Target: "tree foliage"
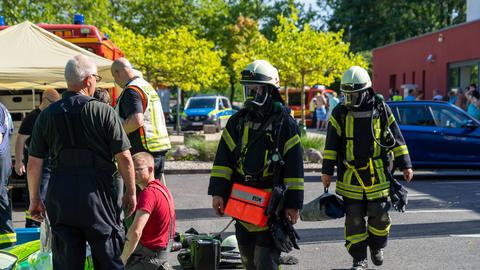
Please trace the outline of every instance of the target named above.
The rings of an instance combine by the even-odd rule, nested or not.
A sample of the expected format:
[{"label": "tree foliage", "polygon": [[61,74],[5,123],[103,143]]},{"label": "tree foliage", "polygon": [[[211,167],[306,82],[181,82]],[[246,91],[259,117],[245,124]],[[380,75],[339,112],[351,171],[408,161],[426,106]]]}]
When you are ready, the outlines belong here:
[{"label": "tree foliage", "polygon": [[351,42],[352,50],[357,51],[371,50],[376,47],[382,46],[390,43],[436,30],[458,23],[465,21],[465,11],[466,7],[465,0],[426,1],[422,0],[399,0],[395,1],[383,0],[319,0],[318,4],[327,6],[333,11],[332,15],[328,21],[329,29],[333,31],[345,30],[345,39]]},{"label": "tree foliage", "polygon": [[297,18],[295,14],[290,18],[280,17],[280,25],[274,29],[276,36],[275,42],[272,43],[268,51],[273,64],[279,67],[281,78],[286,78],[291,80],[301,86],[302,94],[302,121],[305,122],[305,102],[304,89],[305,85],[323,84],[328,85],[339,79],[345,70],[352,65],[367,66],[366,62],[361,55],[350,53],[349,44],[343,41],[342,32],[321,32],[311,28],[309,24],[304,25],[303,30],[298,29],[295,24]]}]

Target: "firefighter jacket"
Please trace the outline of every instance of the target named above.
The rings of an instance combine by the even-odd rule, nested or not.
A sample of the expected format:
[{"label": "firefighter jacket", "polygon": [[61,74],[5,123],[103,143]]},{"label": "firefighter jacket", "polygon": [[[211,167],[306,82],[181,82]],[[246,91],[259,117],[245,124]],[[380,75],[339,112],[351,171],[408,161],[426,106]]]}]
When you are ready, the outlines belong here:
[{"label": "firefighter jacket", "polygon": [[[159,96],[155,90],[148,82],[141,78],[136,78],[127,85],[126,87],[134,90],[138,92],[142,98],[142,103],[144,111],[144,125],[139,128],[140,136],[143,147],[151,153],[162,152],[170,149],[171,147],[170,141],[167,130],[164,116]],[[120,104],[123,96],[123,92],[118,99],[116,109],[117,113],[119,113]]]},{"label": "firefighter jacket", "polygon": [[[278,137],[278,150],[284,162],[284,166],[279,166],[280,180],[288,187],[286,193],[284,204],[284,208],[302,209],[304,192],[303,151],[300,143],[299,130],[295,120],[283,109],[277,113],[277,119],[263,130],[259,127],[263,124],[247,121],[244,110],[239,111],[230,118],[222,134],[217,151],[211,174],[208,190],[208,194],[214,196],[223,196],[225,203],[230,195],[233,183],[239,183],[243,185],[269,190],[274,186],[273,179],[273,169],[270,160]],[[268,228],[260,228],[248,223],[240,222],[250,231],[264,230]],[[249,140],[254,140],[248,148]],[[243,158],[238,157],[243,150]],[[279,122],[284,122],[279,128]]]},{"label": "firefighter jacket", "polygon": [[[390,184],[388,166],[388,153],[393,152],[396,167],[403,169],[412,167],[407,147],[398,125],[389,107],[385,104],[386,113],[376,108],[373,112],[373,124],[372,117],[373,99],[358,108],[349,111],[344,105],[337,106],[333,111],[328,124],[326,142],[323,158],[322,174],[333,175],[335,166],[337,166],[337,172],[336,193],[347,198],[361,200],[366,196],[367,200],[373,200],[388,197]],[[385,142],[381,138],[385,131],[388,126],[393,136],[389,143]],[[394,140],[394,145],[386,149],[382,147],[373,139],[372,128],[375,136],[379,142],[386,146],[390,146]]]}]

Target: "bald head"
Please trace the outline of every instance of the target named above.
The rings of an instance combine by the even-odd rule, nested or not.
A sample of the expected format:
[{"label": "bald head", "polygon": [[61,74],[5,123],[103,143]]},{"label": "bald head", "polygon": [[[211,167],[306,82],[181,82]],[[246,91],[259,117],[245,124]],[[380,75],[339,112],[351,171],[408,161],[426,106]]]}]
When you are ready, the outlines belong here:
[{"label": "bald head", "polygon": [[126,58],[120,58],[118,59],[117,59],[113,62],[111,67],[111,71],[116,83],[122,87],[124,87],[128,81],[132,79],[135,75],[132,65]]},{"label": "bald head", "polygon": [[97,68],[95,63],[89,58],[83,55],[78,55],[68,61],[66,65],[64,74],[68,89],[76,91],[81,90],[85,87],[83,81],[89,76],[93,74],[97,74]]},{"label": "bald head", "polygon": [[50,88],[51,89],[46,89],[42,94],[42,98],[41,103],[39,107],[42,110],[47,107],[51,104],[59,100],[60,99],[60,95],[57,91],[56,89]]},{"label": "bald head", "polygon": [[145,186],[151,181],[155,180],[154,169],[154,159],[152,155],[150,153],[146,152],[141,152],[134,154],[132,157],[135,170],[136,174],[136,183],[140,185],[141,186]]}]

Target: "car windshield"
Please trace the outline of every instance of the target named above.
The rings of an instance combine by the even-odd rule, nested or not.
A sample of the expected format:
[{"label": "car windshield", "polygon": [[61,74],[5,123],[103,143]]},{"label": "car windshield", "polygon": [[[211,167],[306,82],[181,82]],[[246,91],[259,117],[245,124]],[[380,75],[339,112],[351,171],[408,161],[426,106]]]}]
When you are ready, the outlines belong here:
[{"label": "car windshield", "polygon": [[200,98],[202,99],[195,98],[197,99],[190,99],[186,108],[186,109],[199,108],[215,108],[215,105],[216,99]]},{"label": "car windshield", "polygon": [[451,108],[445,106],[439,107],[432,106],[431,108],[433,113],[434,119],[437,126],[447,128],[461,128],[465,126],[469,120],[471,120],[468,116],[462,113]]}]

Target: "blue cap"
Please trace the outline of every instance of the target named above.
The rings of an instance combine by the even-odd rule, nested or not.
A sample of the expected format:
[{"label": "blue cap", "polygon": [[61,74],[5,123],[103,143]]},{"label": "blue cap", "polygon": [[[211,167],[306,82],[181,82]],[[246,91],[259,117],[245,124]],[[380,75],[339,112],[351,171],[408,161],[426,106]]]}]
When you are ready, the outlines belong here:
[{"label": "blue cap", "polygon": [[5,26],[5,24],[4,17],[2,16],[0,16],[0,26]]},{"label": "blue cap", "polygon": [[84,18],[83,14],[75,14],[74,17],[74,24],[84,24]]}]

